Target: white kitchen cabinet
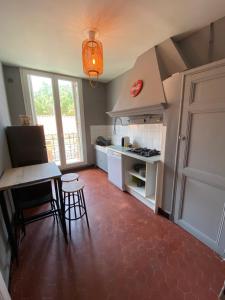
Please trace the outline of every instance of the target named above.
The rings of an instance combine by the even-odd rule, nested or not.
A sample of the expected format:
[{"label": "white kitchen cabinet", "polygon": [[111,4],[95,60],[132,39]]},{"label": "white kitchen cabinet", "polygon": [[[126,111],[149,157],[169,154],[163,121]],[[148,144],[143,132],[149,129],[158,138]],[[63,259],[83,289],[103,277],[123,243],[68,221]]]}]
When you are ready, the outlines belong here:
[{"label": "white kitchen cabinet", "polygon": [[103,147],[103,146],[96,145],[95,147],[96,155],[96,166],[98,166],[98,167],[106,172],[108,172],[107,154],[107,147]]},{"label": "white kitchen cabinet", "polygon": [[[126,191],[127,191],[131,194],[150,208],[156,212],[160,204],[159,197],[157,190],[157,178],[159,174],[160,162],[150,163],[140,160],[129,157],[124,157],[125,187]],[[139,172],[135,171],[134,168],[135,164],[140,164],[140,162],[144,166],[146,174],[145,176],[140,175]],[[141,182],[141,186],[138,185],[138,180],[140,184]]]},{"label": "white kitchen cabinet", "polygon": [[122,190],[124,190],[123,177],[123,161],[122,154],[116,151],[110,150],[109,149],[107,153],[108,165],[108,177],[109,181],[113,183],[115,185]]},{"label": "white kitchen cabinet", "polygon": [[[114,146],[108,146],[108,152],[109,180],[121,189],[127,191],[150,208],[156,213],[157,213],[159,207],[161,207],[162,197],[162,177],[163,165],[161,161],[161,156],[145,157],[137,155],[127,151],[126,147]],[[145,177],[134,169],[135,164],[142,164],[145,169]],[[138,184],[138,180],[141,181],[141,185]],[[109,156],[111,162],[109,166]],[[112,153],[115,155],[110,155]]]}]

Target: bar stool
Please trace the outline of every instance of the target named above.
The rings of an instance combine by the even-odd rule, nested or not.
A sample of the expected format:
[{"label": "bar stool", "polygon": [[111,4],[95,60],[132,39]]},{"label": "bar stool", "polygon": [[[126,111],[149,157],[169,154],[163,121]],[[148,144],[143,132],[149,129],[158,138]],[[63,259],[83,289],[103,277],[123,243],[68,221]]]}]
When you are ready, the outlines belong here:
[{"label": "bar stool", "polygon": [[75,173],[68,173],[61,176],[61,181],[64,182],[70,182],[75,181],[79,179],[79,174]]},{"label": "bar stool", "polygon": [[[89,230],[89,223],[87,213],[86,205],[83,191],[84,187],[84,183],[81,181],[72,181],[70,182],[63,182],[62,186],[62,190],[64,199],[64,203],[67,207],[65,210],[65,219],[68,220],[69,226],[69,233],[71,239],[71,221],[74,221],[80,219],[85,215],[88,228]],[[73,214],[72,216],[72,212],[73,210]]]}]

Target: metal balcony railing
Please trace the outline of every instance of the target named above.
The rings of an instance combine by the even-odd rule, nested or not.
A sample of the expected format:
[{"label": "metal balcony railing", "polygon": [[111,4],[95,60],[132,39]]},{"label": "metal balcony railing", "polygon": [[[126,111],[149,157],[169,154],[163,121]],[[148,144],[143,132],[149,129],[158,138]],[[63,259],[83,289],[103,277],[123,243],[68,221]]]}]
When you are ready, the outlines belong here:
[{"label": "metal balcony railing", "polygon": [[[81,154],[80,139],[77,133],[65,133],[64,136],[64,143],[65,147],[66,159],[67,162],[72,161],[70,162],[76,161],[80,161],[81,157],[80,152]],[[57,134],[46,134],[45,137],[48,156],[49,161],[53,161],[58,162],[60,161],[59,147]]]}]

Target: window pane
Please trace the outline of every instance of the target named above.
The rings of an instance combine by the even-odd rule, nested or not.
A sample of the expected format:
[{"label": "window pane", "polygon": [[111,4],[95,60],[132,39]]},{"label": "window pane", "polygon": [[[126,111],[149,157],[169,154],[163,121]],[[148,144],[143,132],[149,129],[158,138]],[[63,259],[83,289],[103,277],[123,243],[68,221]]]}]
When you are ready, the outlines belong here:
[{"label": "window pane", "polygon": [[63,131],[65,148],[66,160],[66,164],[69,164],[82,161],[83,160],[81,152],[81,143],[79,131],[79,113],[76,108],[74,98],[73,86],[73,82],[66,80],[58,80],[59,93],[60,99],[60,103],[62,119]]},{"label": "window pane", "polygon": [[47,149],[48,156],[48,160],[56,162],[58,164],[60,164],[59,146],[57,132],[55,113],[54,105],[54,101],[51,78],[39,76],[30,75],[30,79],[31,83],[34,107],[37,123],[44,126],[45,137]]}]

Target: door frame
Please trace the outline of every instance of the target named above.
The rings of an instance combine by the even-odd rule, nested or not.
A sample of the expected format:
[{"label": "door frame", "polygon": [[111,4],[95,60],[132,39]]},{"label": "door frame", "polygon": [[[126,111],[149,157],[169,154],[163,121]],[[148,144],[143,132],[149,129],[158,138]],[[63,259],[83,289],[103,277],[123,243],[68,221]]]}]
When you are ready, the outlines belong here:
[{"label": "door frame", "polygon": [[[47,77],[51,79],[52,85],[52,89],[54,100],[55,115],[56,119],[57,127],[57,133],[59,144],[59,151],[61,164],[59,169],[63,170],[70,169],[74,167],[82,166],[87,164],[87,157],[86,134],[85,124],[84,107],[83,98],[82,79],[65,75],[58,74],[45,71],[41,71],[27,68],[19,68],[21,80],[23,97],[24,99],[25,111],[28,116],[31,116],[32,120],[31,120],[34,125],[37,124],[36,115],[34,109],[34,105],[32,101],[33,97],[31,93],[31,83],[28,79],[28,75],[35,75],[43,77]],[[80,118],[80,126],[78,126],[78,130],[81,138],[81,150],[82,160],[83,161],[66,165],[65,154],[65,148],[63,136],[63,128],[61,116],[60,99],[58,86],[57,81],[58,79],[71,81],[73,82],[77,82],[78,101],[74,98],[74,105],[78,108],[79,114],[77,117]],[[73,96],[76,92],[73,84]]]},{"label": "door frame", "polygon": [[[180,97],[179,118],[176,147],[175,159],[174,178],[173,182],[172,199],[172,219],[174,222],[199,239],[202,240],[198,234],[193,232],[190,227],[190,231],[186,226],[184,226],[180,220],[181,212],[183,204],[182,197],[178,197],[177,193],[178,185],[179,180],[183,179],[178,177],[179,158],[180,152],[180,146],[182,142],[182,138],[181,133],[183,118],[184,117],[183,112],[184,101],[185,99],[184,91],[186,80],[187,75],[195,75],[199,73],[206,72],[221,67],[225,67],[225,59],[222,60],[189,70],[182,73],[182,79]],[[209,247],[213,248],[213,245],[207,241],[206,238],[205,242]],[[190,124],[190,114],[187,118],[187,120]],[[187,136],[191,131],[187,127]],[[182,195],[183,191],[182,192],[183,187],[181,185],[181,193],[178,195]],[[191,90],[193,87],[191,85]]]}]

